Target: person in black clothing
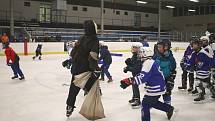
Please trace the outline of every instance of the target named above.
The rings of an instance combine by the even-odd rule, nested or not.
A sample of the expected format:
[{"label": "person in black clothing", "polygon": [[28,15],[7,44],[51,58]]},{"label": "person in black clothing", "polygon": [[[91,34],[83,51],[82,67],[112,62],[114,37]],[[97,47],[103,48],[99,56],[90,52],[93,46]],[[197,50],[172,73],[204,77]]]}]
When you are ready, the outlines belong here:
[{"label": "person in black clothing", "polygon": [[109,50],[108,51],[108,46],[104,45],[101,45],[100,48],[100,60],[103,60],[103,65],[102,63],[101,70],[102,68],[101,76],[100,80],[104,81],[104,75],[106,75],[109,80],[108,79],[108,83],[112,82],[113,80],[111,75],[108,69],[109,69],[110,66],[112,62],[112,57]]},{"label": "person in black clothing", "polygon": [[37,47],[35,52],[36,54],[33,58],[33,60],[37,57],[39,56],[39,60],[41,60],[42,54],[41,49],[42,51],[42,44],[40,42]]},{"label": "person in black clothing", "polygon": [[[142,63],[141,56],[138,54],[140,54],[140,50],[142,46],[141,43],[133,44],[131,48],[132,56],[132,57],[125,60],[126,65],[127,65],[124,69],[124,73],[127,73],[128,71],[132,72],[132,76],[134,77],[139,73],[141,72],[143,61]],[[132,108],[139,108],[141,104],[140,99],[140,94],[138,85],[134,84],[132,86],[133,96],[131,100],[129,100],[130,105],[131,103]]]},{"label": "person in black clothing", "polygon": [[[94,72],[98,69],[98,64],[99,56],[98,58],[99,50],[99,42],[97,36],[97,26],[94,21],[90,20],[88,20],[84,22],[84,35],[80,37],[77,43],[73,49],[71,53],[72,63],[71,74],[72,72],[72,78],[69,93],[67,100],[67,104],[66,111],[67,109],[66,116],[68,117],[71,115],[75,107],[76,97],[78,94],[80,90],[80,88],[74,85],[73,80],[74,82],[74,76],[77,75],[81,74],[81,73],[89,71]],[[92,83],[89,80],[86,85],[85,84],[85,88],[87,84],[88,86],[88,82]],[[90,89],[85,89],[88,90]]]}]

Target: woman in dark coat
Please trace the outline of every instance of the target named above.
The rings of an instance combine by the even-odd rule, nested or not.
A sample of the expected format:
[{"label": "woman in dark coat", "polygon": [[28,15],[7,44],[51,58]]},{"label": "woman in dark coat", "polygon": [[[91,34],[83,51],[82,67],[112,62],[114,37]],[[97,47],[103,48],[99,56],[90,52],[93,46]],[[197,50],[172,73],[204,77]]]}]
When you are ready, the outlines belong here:
[{"label": "woman in dark coat", "polygon": [[95,22],[91,20],[88,20],[84,22],[84,30],[85,34],[79,39],[71,53],[72,61],[72,65],[71,72],[73,77],[71,82],[69,94],[67,100],[67,105],[66,109],[67,111],[66,116],[69,117],[72,113],[75,107],[76,96],[77,96],[80,90],[80,88],[74,85],[73,80],[74,82],[74,76],[77,75],[78,75],[84,72],[91,71],[93,72],[94,71],[98,68],[98,63],[99,57],[98,59],[99,47],[99,42],[97,36],[97,26]]}]

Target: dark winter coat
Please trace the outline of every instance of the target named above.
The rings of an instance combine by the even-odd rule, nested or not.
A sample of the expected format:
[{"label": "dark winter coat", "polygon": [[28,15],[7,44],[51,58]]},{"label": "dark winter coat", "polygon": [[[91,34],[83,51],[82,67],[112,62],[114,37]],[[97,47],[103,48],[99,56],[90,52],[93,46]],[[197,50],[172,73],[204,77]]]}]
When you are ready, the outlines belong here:
[{"label": "dark winter coat", "polygon": [[132,58],[130,58],[130,60],[129,65],[127,62],[127,70],[133,73],[131,74],[134,76],[135,76],[139,73],[141,72],[143,61],[142,63],[141,59],[138,58],[137,54],[133,54]]},{"label": "dark winter coat", "polygon": [[[85,21],[84,25],[85,35],[81,37],[80,38],[71,53],[72,61],[73,61],[72,64],[73,65],[71,71],[71,72],[73,75],[77,75],[84,72],[88,71],[92,71],[96,69],[98,67],[98,63],[99,43],[96,33],[95,25],[94,22],[89,20],[90,21]],[[91,56],[94,55],[96,56]]]},{"label": "dark winter coat", "polygon": [[101,46],[100,49],[100,60],[103,60],[104,65],[110,65],[112,62],[112,57],[109,50],[108,51],[108,46]]}]

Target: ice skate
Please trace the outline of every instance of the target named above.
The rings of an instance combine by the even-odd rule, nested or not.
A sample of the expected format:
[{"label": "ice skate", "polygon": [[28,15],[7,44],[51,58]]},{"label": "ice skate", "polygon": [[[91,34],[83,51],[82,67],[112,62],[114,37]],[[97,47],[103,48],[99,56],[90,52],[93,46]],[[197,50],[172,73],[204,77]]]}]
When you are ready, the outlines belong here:
[{"label": "ice skate", "polygon": [[199,93],[199,96],[193,100],[195,101],[193,102],[199,102],[205,100],[205,96],[204,98],[205,93],[203,92]]},{"label": "ice skate", "polygon": [[114,82],[113,81],[112,77],[109,77],[108,83]]},{"label": "ice skate", "polygon": [[137,109],[141,107],[141,103],[139,99],[135,99],[133,103],[131,104],[132,108],[133,109]]},{"label": "ice skate", "polygon": [[130,103],[128,104],[133,104],[135,101],[135,99],[132,99],[128,101]]},{"label": "ice skate", "polygon": [[73,112],[75,107],[69,106],[67,104],[66,111],[66,116],[69,117],[71,116],[72,112]]}]

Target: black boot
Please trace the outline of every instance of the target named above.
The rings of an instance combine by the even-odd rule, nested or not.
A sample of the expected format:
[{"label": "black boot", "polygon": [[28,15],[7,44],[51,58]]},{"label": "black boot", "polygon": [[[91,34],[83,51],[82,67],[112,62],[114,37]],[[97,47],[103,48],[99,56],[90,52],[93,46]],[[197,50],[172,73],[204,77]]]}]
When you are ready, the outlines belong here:
[{"label": "black boot", "polygon": [[39,60],[42,60],[40,55]]},{"label": "black boot", "polygon": [[35,56],[31,58],[33,59],[34,60],[35,60]]},{"label": "black boot", "polygon": [[18,78],[18,75],[13,75],[15,76],[11,77],[11,79],[15,79]]},{"label": "black boot", "polygon": [[66,110],[66,116],[69,117],[70,117],[73,111],[74,111],[75,105],[74,107],[70,106],[67,105]]},{"label": "black boot", "polygon": [[169,121],[172,117],[174,112],[174,107],[172,107],[169,111],[168,113],[167,111],[167,117]]},{"label": "black boot", "polygon": [[113,82],[113,81],[112,77],[107,78],[109,79],[108,82],[108,83]]},{"label": "black boot", "polygon": [[20,80],[24,80],[25,78],[26,77],[22,76],[18,79]]}]

